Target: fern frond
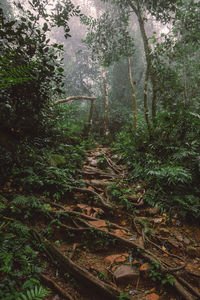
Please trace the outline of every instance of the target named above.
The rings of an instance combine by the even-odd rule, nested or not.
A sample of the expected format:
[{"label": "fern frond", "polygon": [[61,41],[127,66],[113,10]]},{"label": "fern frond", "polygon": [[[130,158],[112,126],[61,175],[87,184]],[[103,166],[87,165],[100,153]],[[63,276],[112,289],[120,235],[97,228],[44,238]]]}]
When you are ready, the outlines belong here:
[{"label": "fern frond", "polygon": [[14,85],[21,84],[34,79],[32,75],[33,70],[36,65],[37,67],[37,62],[32,61],[27,64],[21,65],[14,67],[12,66],[14,57],[15,54],[10,51],[0,58],[0,88],[8,88]]},{"label": "fern frond", "polygon": [[50,292],[46,290],[46,289],[41,286],[37,286],[37,284],[35,287],[30,289],[26,291],[26,294],[22,293],[20,295],[17,299],[18,300],[40,300],[47,296]]},{"label": "fern frond", "polygon": [[155,169],[147,171],[147,175],[151,175],[153,177],[158,180],[164,180],[168,182],[170,184],[175,185],[179,183],[187,183],[191,181],[192,179],[191,173],[187,169],[180,166],[163,166],[159,169]]}]

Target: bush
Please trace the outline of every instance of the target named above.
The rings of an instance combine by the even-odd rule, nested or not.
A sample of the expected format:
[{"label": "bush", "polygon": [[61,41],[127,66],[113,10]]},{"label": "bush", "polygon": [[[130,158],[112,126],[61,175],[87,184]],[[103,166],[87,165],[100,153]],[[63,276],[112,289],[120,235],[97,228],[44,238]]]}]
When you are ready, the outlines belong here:
[{"label": "bush", "polygon": [[144,122],[140,120],[135,138],[132,133],[126,130],[118,134],[117,138],[114,145],[116,151],[122,153],[122,158],[128,167],[130,180],[136,180],[140,179],[144,180],[150,189],[154,189],[154,197],[147,195],[146,199],[149,204],[154,205],[158,203],[169,208],[169,205],[161,200],[167,197],[170,201],[170,205],[174,205],[179,207],[182,214],[186,216],[189,212],[198,219],[199,215],[200,207],[196,205],[200,190],[198,182],[200,177],[199,158],[200,144],[199,140],[200,128],[200,119],[196,115],[191,119],[192,113],[188,111],[181,111],[174,113],[163,112],[157,117],[155,131],[154,129],[153,139],[150,139]]}]

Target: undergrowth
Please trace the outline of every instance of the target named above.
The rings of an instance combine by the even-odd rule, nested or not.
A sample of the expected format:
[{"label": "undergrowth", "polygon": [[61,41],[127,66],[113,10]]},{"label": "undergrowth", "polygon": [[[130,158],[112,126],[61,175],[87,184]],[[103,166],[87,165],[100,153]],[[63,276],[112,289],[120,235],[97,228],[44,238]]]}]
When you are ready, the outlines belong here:
[{"label": "undergrowth", "polygon": [[2,220],[0,230],[0,278],[0,299],[11,300],[27,300],[25,299],[32,300],[42,299],[49,294],[49,291],[42,287],[39,278],[39,273],[42,272],[41,263],[38,252],[35,249],[34,245],[31,241],[31,237],[29,228],[19,221],[7,217],[3,215],[3,211],[1,211],[1,218]]},{"label": "undergrowth", "polygon": [[[118,134],[114,145],[114,149],[121,154],[122,160],[127,166],[129,173],[129,181],[144,180],[148,187],[146,195],[144,197],[147,203],[153,206],[158,205],[171,211],[177,210],[182,217],[189,217],[199,219],[200,215],[199,195],[200,161],[199,157],[200,149],[199,137],[200,131],[200,120],[196,117],[191,118],[191,112],[170,113],[164,112],[157,119],[157,126],[153,132],[153,136],[150,138],[143,120],[140,120],[137,131],[135,135],[128,129]],[[183,117],[184,119],[184,127],[183,126]]]}]

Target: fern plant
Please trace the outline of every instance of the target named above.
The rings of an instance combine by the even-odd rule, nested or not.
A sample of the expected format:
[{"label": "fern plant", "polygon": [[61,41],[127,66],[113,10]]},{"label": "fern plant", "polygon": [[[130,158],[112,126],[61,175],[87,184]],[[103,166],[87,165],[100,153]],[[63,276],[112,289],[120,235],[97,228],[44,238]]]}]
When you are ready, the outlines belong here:
[{"label": "fern plant", "polygon": [[[29,232],[29,228],[24,225],[21,222],[14,221],[4,224],[0,233],[0,271],[1,275],[0,286],[0,299],[11,300],[16,300],[20,296],[20,300],[29,295],[28,291],[26,292],[27,288],[30,290],[34,288],[34,293],[29,294],[36,297],[30,299],[42,299],[41,297],[45,293],[40,289],[34,287],[39,285],[38,275],[42,270],[38,256],[38,252],[34,250],[34,246]],[[21,293],[17,292],[21,289]],[[25,293],[23,298],[22,293]]]},{"label": "fern plant", "polygon": [[17,300],[40,300],[47,296],[50,292],[46,290],[46,289],[41,286],[37,286],[37,284],[35,287],[27,290],[26,293],[21,293],[17,298]]},{"label": "fern plant", "polygon": [[168,166],[163,166],[159,169],[156,169],[147,171],[147,175],[149,175],[156,179],[156,180],[163,181],[163,180],[167,182],[167,183],[171,185],[175,185],[181,183],[189,183],[192,179],[192,177],[190,173],[187,169],[180,166],[174,166],[166,165]]},{"label": "fern plant", "polygon": [[12,67],[13,59],[15,56],[14,52],[12,51],[7,52],[7,53],[0,57],[0,88],[8,88],[14,85],[21,84],[34,79],[32,73],[34,68],[37,64],[38,63],[33,61],[26,64],[27,65],[23,64],[15,67],[13,65]]}]

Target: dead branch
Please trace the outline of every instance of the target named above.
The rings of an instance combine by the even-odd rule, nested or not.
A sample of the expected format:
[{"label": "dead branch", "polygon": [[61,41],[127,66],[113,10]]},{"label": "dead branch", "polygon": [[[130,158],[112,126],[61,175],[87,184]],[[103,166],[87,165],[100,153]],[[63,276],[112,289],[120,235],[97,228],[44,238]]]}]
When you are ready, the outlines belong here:
[{"label": "dead branch", "polygon": [[91,101],[96,99],[95,97],[85,96],[79,95],[81,96],[70,96],[65,99],[56,100],[54,103],[54,104],[58,104],[65,103],[76,100],[91,100]]},{"label": "dead branch", "polygon": [[42,280],[43,281],[48,285],[49,285],[55,289],[57,290],[57,291],[60,295],[61,296],[65,299],[70,300],[74,300],[74,298],[73,298],[64,290],[54,281],[45,275],[41,273],[40,272],[40,276]]}]

